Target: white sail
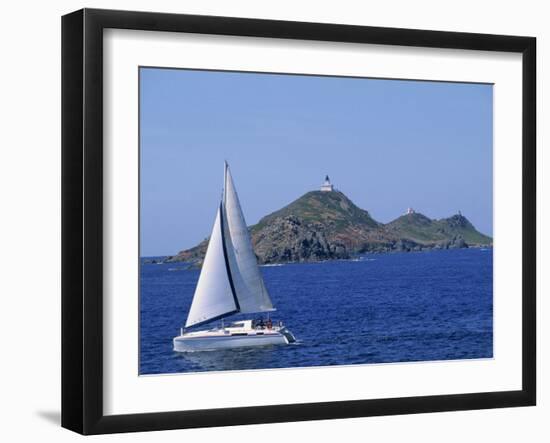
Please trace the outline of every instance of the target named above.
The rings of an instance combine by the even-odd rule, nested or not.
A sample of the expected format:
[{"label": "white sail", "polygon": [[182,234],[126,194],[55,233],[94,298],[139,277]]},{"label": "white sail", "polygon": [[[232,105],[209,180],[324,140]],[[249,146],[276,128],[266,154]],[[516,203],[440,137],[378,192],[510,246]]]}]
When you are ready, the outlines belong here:
[{"label": "white sail", "polygon": [[[240,312],[246,313],[270,311],[274,309],[259,269],[249,233],[230,172],[227,163],[225,163],[224,206],[229,234],[231,245],[235,257],[235,263],[230,256],[229,263],[232,275],[236,275],[234,281]],[[241,289],[241,281],[244,286],[246,290]],[[236,261],[237,269],[235,268]]]},{"label": "white sail", "polygon": [[197,325],[238,312],[239,308],[232,285],[232,278],[228,271],[224,241],[223,226],[224,222],[222,209],[220,205],[216,218],[193,299],[185,327]]}]

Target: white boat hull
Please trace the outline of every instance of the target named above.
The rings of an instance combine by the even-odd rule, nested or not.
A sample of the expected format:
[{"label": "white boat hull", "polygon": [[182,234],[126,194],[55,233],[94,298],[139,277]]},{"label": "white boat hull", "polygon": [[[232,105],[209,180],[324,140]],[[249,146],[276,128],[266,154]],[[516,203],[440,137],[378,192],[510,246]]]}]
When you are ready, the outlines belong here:
[{"label": "white boat hull", "polygon": [[[177,352],[188,352],[208,350],[227,349],[245,347],[249,347],[275,345],[285,345],[294,342],[295,338],[286,327],[274,327],[270,329],[265,328],[261,329],[253,328],[237,328],[229,327],[184,333],[179,336],[173,338],[173,349]],[[245,321],[247,327],[250,321]]]},{"label": "white boat hull", "polygon": [[288,344],[288,340],[281,334],[274,334],[269,336],[239,336],[217,337],[193,337],[193,338],[182,336],[174,337],[174,350],[178,352],[188,352],[206,350],[228,349],[233,348],[271,345]]}]

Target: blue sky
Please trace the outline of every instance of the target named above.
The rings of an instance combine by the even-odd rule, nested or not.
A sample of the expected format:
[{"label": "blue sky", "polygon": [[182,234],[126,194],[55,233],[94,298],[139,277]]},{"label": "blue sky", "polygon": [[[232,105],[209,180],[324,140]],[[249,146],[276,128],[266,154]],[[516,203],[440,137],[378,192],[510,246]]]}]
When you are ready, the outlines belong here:
[{"label": "blue sky", "polygon": [[210,234],[223,183],[223,159],[229,162],[247,221],[249,225],[320,185],[325,175],[329,174],[335,186],[379,221],[388,222],[401,215],[409,206],[431,218],[447,217],[460,211],[483,233],[492,235],[492,143],[493,90],[491,85],[413,81],[219,72],[148,68],[140,68],[140,239],[142,256],[169,255],[194,245]]}]

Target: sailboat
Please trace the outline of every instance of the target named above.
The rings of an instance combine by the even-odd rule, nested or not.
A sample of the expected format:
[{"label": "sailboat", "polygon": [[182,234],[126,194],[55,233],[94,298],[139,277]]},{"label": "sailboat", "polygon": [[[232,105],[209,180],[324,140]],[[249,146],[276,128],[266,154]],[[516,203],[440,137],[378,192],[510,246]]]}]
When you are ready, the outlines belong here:
[{"label": "sailboat", "polygon": [[[251,240],[228,164],[224,161],[224,185],[222,198],[217,210],[214,224],[198,281],[185,325],[180,331],[180,335],[173,338],[173,347],[175,351],[182,352],[284,344],[292,343],[296,341],[294,336],[281,321],[274,323],[269,316],[270,312],[275,311],[256,260]],[[268,320],[260,319],[239,320],[225,324],[225,318],[240,313],[268,313]],[[208,329],[196,330],[194,328],[221,320],[221,324]]]}]

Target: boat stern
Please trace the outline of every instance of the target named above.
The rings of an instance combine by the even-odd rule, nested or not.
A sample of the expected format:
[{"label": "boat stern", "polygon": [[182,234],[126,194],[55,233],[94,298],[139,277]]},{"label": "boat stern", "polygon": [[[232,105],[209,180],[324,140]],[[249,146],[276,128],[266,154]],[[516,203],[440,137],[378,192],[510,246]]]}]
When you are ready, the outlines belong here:
[{"label": "boat stern", "polygon": [[289,344],[291,343],[295,343],[296,341],[296,339],[292,332],[285,327],[282,327],[279,331],[285,338]]}]

